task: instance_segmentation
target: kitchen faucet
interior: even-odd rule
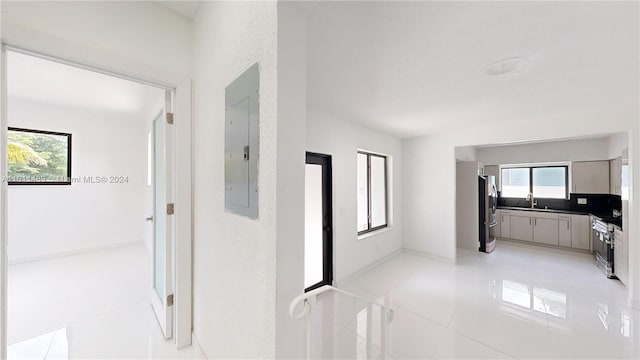
[[[536,207],[538,203],[537,202],[534,198],[532,193],[528,193],[526,199],[526,200],[531,202],[531,207],[532,209]]]

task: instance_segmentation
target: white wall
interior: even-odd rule
[[[69,186],[25,186],[9,185],[8,200],[9,262],[19,262],[79,251],[130,243],[141,243],[143,239],[144,217],[144,185],[146,178],[146,138],[142,121],[113,114],[90,112],[35,103],[23,99],[10,97],[9,102],[9,126],[41,130],[72,133],[72,177],[81,180]],[[128,178],[128,183],[98,184],[83,181],[84,177],[123,176]]]
[[[55,1],[2,1],[3,14],[2,33],[3,40],[10,44],[61,56],[68,60],[77,60],[85,64],[90,57],[90,62],[103,63],[105,67],[139,76],[144,75],[131,68],[127,61],[157,69],[169,70],[173,73],[188,73],[191,61],[191,25],[189,21],[167,9],[150,2],[139,2],[79,1],[75,2]],[[80,47],[87,47],[91,50],[80,53],[76,50]]]
[[[277,11],[275,2],[203,2],[194,22],[193,36],[194,52],[194,195],[194,332],[206,356],[210,358],[274,358],[276,329],[276,239],[277,83],[276,79],[277,41]],[[259,219],[253,220],[227,212],[224,208],[224,151],[225,87],[256,61],[260,66],[260,140],[258,185],[259,193]]]
[[[562,140],[539,143],[507,145],[488,147],[482,147],[477,149],[477,157],[479,161],[486,165],[512,164],[546,162],[577,161],[609,160],[609,137],[597,137],[599,138],[568,140]]]
[[[402,188],[403,180],[402,176],[403,160],[402,142],[398,138],[365,128],[343,119],[310,110],[307,117],[307,151],[332,155],[333,187],[334,273],[334,277],[338,282],[380,259],[402,248],[403,227]],[[358,149],[381,153],[390,156],[389,165],[391,169],[389,180],[392,207],[390,212],[391,230],[358,240],[357,231],[357,153]]]

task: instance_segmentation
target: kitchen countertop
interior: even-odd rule
[[[555,213],[562,214],[585,215],[591,215],[597,217],[605,222],[613,224],[622,228],[622,217],[615,218],[610,214],[600,214],[588,212],[580,211],[569,210],[553,209],[548,209],[517,207],[502,206],[498,206],[497,209],[502,210],[532,211],[539,212]]]

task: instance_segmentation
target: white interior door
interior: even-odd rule
[[[173,236],[173,193],[172,180],[173,170],[172,127],[169,123],[167,114],[171,112],[172,96],[171,91],[166,91],[164,111],[154,120],[152,132],[153,136],[153,192],[154,196],[153,215],[153,238],[152,245],[153,251],[152,272],[153,276],[151,296],[151,303],[161,328],[166,338],[171,338],[173,334],[173,264],[172,260]]]

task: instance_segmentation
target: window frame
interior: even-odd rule
[[[7,181],[7,185],[27,185],[31,186],[36,185],[41,185],[45,186],[50,185],[72,185],[72,134],[70,133],[57,132],[41,130],[30,129],[13,127],[8,127],[8,131],[15,131],[31,133],[48,135],[63,136],[67,137],[67,170],[66,175],[67,181],[23,181]]]
[[[367,152],[369,151],[358,150],[357,154],[366,155],[367,159],[367,229],[357,231],[358,236],[364,235],[376,231],[384,229],[389,227],[389,204],[388,163],[388,156],[377,153]],[[385,194],[384,199],[385,223],[372,228],[371,216],[372,210],[371,202],[372,198],[371,193],[371,158],[373,157],[383,158],[384,162],[384,178],[385,184],[384,188]]]
[[[529,193],[533,194],[533,169],[544,168],[564,168],[565,174],[565,196],[562,198],[540,197],[533,197],[539,199],[549,199],[566,200],[570,199],[569,169],[569,164],[532,164],[530,165],[505,165],[499,167],[500,175],[500,186],[501,198],[510,199],[524,199],[527,197],[510,197],[502,195],[503,182],[504,178],[502,171],[506,169],[523,169],[525,168],[529,170]]]

